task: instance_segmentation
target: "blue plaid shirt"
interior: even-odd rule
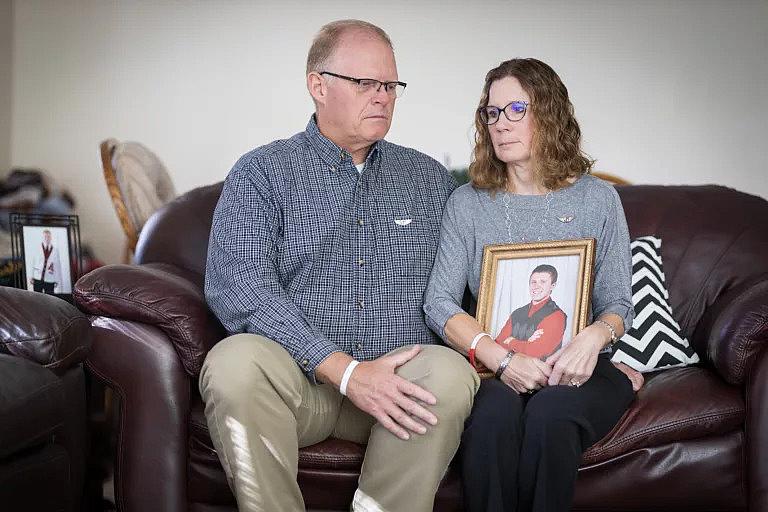
[[[422,153],[381,140],[373,145],[360,174],[347,153],[320,133],[313,116],[303,133],[255,149],[241,157],[228,175],[213,218],[206,269],[205,292],[209,306],[230,333],[253,332],[281,343],[313,382],[315,368],[332,353],[342,351],[359,360],[371,360],[404,345],[440,342],[427,326],[422,310],[423,296],[436,252],[443,206],[456,184],[442,165]]]

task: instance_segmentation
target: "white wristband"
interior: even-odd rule
[[[352,360],[348,365],[345,370],[342,377],[339,388],[340,393],[344,396],[347,396],[347,386],[352,373],[355,368],[360,362],[356,360]]]
[[[479,332],[473,339],[470,345],[470,350],[475,350],[481,338],[485,336],[491,337],[490,334],[483,332]]]

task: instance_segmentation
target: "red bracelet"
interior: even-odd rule
[[[468,350],[469,361],[473,368],[477,369],[476,359],[475,358],[476,348],[480,340],[484,336],[490,337],[490,335],[483,332],[479,332],[473,339],[470,345],[469,352]]]

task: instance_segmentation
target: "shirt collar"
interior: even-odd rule
[[[315,114],[313,114],[308,123],[305,132],[306,136],[310,143],[327,165],[338,166],[342,161],[348,159],[351,163],[351,157],[348,152],[333,142],[322,134],[317,126]],[[365,162],[367,166],[374,163],[380,159],[383,145],[380,141],[376,141],[371,147]]]
[[[551,294],[550,296],[538,303],[531,302],[529,310],[529,316],[530,316],[539,310],[546,304],[551,300]]]

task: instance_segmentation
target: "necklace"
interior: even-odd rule
[[[505,211],[505,217],[509,243],[514,243],[512,232],[513,225],[521,225],[517,213],[511,205],[511,195],[505,191],[502,201]],[[552,196],[552,192],[548,191],[545,196],[545,208],[540,220],[540,228],[536,240],[541,242],[543,229],[545,227],[550,207]],[[532,238],[529,234],[537,223],[537,216],[533,213],[531,220],[527,226],[520,230],[519,242],[525,242],[527,237]]]

